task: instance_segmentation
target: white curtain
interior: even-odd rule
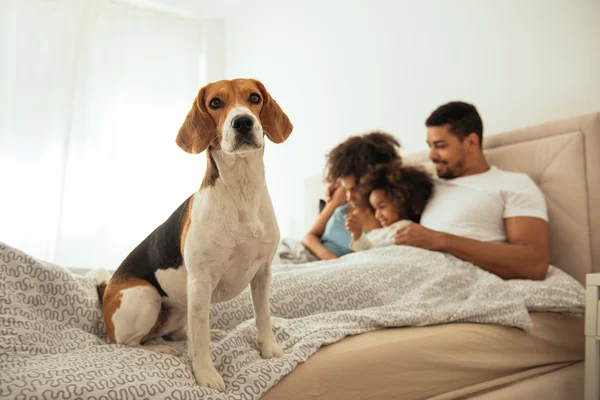
[[[205,157],[187,155],[175,145],[175,137],[201,84],[202,28],[200,20],[171,15],[109,0],[0,0],[0,240],[40,258],[66,266],[116,268],[129,251],[160,223],[189,195],[198,188],[205,168]]]

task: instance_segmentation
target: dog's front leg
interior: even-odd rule
[[[283,355],[282,349],[278,346],[272,330],[270,312],[269,296],[270,290],[271,268],[269,264],[259,270],[251,282],[251,290],[253,303],[255,312],[256,322],[258,333],[258,346],[262,357],[265,358],[279,357]]]
[[[188,351],[192,363],[192,367],[197,383],[203,386],[223,391],[226,389],[224,381],[220,374],[217,371],[212,361],[210,353],[210,310],[212,290],[212,284],[210,277],[198,276],[188,275],[187,290],[188,308],[187,312],[188,320]]]

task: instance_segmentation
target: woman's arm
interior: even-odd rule
[[[337,258],[337,256],[330,251],[323,245],[318,237],[310,232],[305,236],[304,242],[302,242],[305,247],[320,260],[328,260]]]
[[[334,193],[330,201],[326,205],[320,214],[310,231],[306,235],[302,244],[318,258],[322,260],[338,258],[322,244],[320,239],[330,218],[331,218],[336,208],[345,203],[345,190],[339,186]]]

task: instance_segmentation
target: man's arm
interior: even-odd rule
[[[523,279],[544,280],[549,264],[549,231],[547,223],[543,219],[532,217],[513,217],[504,219],[508,243],[491,243],[470,239],[428,229],[418,224],[412,223],[398,230],[395,243],[446,252],[476,265],[504,279]]]

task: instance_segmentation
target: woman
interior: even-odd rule
[[[397,139],[387,133],[373,132],[364,135],[351,137],[334,148],[326,156],[326,180],[329,184],[326,196],[328,201],[311,229],[305,237],[303,244],[314,256],[321,260],[335,259],[353,251],[349,247],[351,235],[345,226],[345,215],[352,213],[358,217],[364,229],[369,230],[381,227],[370,208],[366,204],[362,204],[360,195],[356,189],[356,185],[367,172],[377,164],[387,163],[395,160],[402,161],[399,152],[400,145]]]

